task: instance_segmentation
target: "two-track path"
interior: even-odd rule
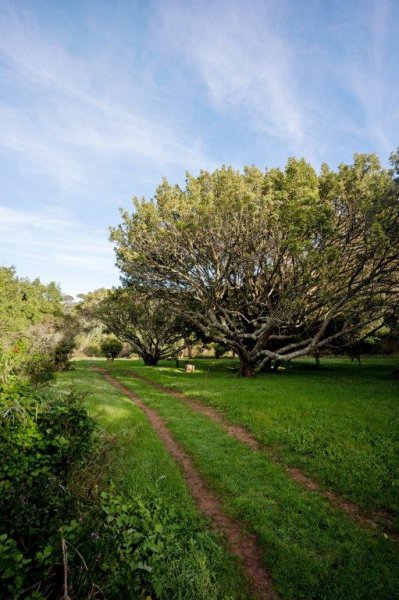
[[[278,600],[279,596],[275,589],[270,575],[264,567],[262,559],[262,552],[255,535],[248,533],[243,526],[223,512],[220,501],[214,492],[210,489],[197,470],[190,456],[174,438],[163,420],[156,411],[145,404],[140,397],[122,384],[103,369],[96,368],[92,369],[101,373],[108,382],[125,395],[145,413],[151,425],[163,442],[168,452],[180,466],[192,495],[200,511],[209,518],[215,530],[224,536],[231,552],[238,557],[244,569],[251,593],[259,600]],[[235,437],[239,436],[240,428],[234,427]],[[151,383],[147,379],[145,383]]]
[[[304,488],[311,492],[317,492],[333,506],[342,510],[363,527],[380,530],[393,541],[398,541],[398,534],[392,528],[390,516],[383,511],[377,511],[366,515],[357,504],[343,498],[331,491],[322,489],[319,483],[313,480],[300,470],[295,468],[286,467],[287,474]],[[257,452],[265,449],[262,445],[245,427],[229,423],[220,411],[196,399],[191,398],[185,394],[148,378],[130,369],[129,376],[153,387],[174,398],[183,402],[196,412],[204,415],[218,423],[228,434]]]

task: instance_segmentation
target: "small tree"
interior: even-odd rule
[[[108,290],[102,289],[86,295],[80,309],[83,314],[103,323],[108,331],[115,335],[120,340],[129,344],[133,351],[141,357],[145,364],[154,366],[162,359],[174,357],[190,343],[189,332],[183,320],[172,311],[171,303],[162,299],[154,298],[151,294],[133,289],[120,289]]]
[[[214,351],[214,355],[216,359],[218,359],[222,357],[228,350],[228,349],[224,344],[217,342],[213,344]]]
[[[101,350],[104,355],[108,359],[112,361],[119,355],[123,347],[120,341],[113,338],[109,338],[102,341],[101,346]]]

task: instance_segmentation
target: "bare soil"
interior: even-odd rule
[[[382,530],[384,534],[394,541],[398,541],[399,537],[393,526],[392,517],[385,511],[377,511],[367,515],[362,511],[358,505],[341,497],[334,492],[322,489],[319,483],[309,477],[299,469],[295,468],[286,468],[288,475],[300,485],[309,491],[318,493],[322,496],[332,505],[342,510],[363,527]],[[228,434],[256,451],[262,450],[262,445],[245,427],[238,425],[233,425],[226,420],[220,411],[169,387],[151,380],[144,376],[133,371],[128,372],[134,378],[152,386],[157,389],[179,400],[183,401],[195,411],[212,419],[218,423]]]
[[[242,526],[224,513],[217,497],[204,481],[195,467],[191,458],[173,437],[162,419],[157,412],[149,407],[134,393],[100,368],[94,370],[101,372],[106,380],[128,397],[146,414],[151,425],[165,445],[167,450],[181,468],[192,495],[198,507],[210,520],[214,528],[226,538],[228,546],[231,552],[240,559],[247,577],[251,593],[259,600],[277,600],[279,596],[274,588],[270,575],[265,569],[262,562],[262,553],[255,535],[246,532]]]

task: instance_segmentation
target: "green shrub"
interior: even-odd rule
[[[55,365],[53,357],[49,355],[37,353],[38,354],[28,355],[22,365],[21,374],[27,376],[32,385],[37,386],[48,382],[54,380],[55,376]]]
[[[112,592],[110,597],[117,599],[128,596],[129,590],[136,590],[160,600],[175,598],[190,600],[207,600],[224,597],[219,587],[216,575],[221,558],[221,548],[209,534],[196,529],[189,517],[185,520],[166,504],[162,498],[153,491],[146,499],[137,498],[127,503],[126,500],[111,494],[102,494],[102,509],[107,515],[104,528],[110,547],[103,555],[107,558],[102,565],[103,569],[113,574],[109,582]]]
[[[21,594],[26,577],[27,567],[31,560],[25,558],[18,548],[16,542],[5,534],[0,534],[0,574],[2,585],[2,589],[0,592],[0,597],[16,598]]]
[[[0,385],[6,385],[9,380],[14,374],[20,370],[23,363],[26,351],[25,346],[20,342],[8,347],[0,346]]]
[[[71,550],[67,560],[73,567],[70,580],[80,598],[89,588],[89,581],[93,581],[105,592],[107,600],[119,600],[123,598],[147,598],[166,600],[177,598],[184,600],[206,600],[227,599],[219,584],[217,575],[222,568],[223,558],[221,548],[210,534],[197,529],[191,518],[183,519],[164,500],[157,489],[148,490],[146,497],[126,499],[111,491],[102,493],[100,511],[93,515],[83,523],[73,522],[63,529],[63,536]],[[85,557],[87,578],[84,585],[79,570],[81,558],[73,549],[78,547],[81,555]]]
[[[228,349],[224,344],[217,342],[213,344],[214,351],[214,355],[216,359],[218,359],[222,357],[228,350]]]
[[[65,371],[71,369],[71,364],[70,359],[72,354],[75,347],[75,343],[73,338],[69,337],[65,337],[55,346],[53,354],[54,366],[57,371]]]
[[[55,365],[54,358],[51,354],[47,354],[42,352],[35,352],[28,348],[24,341],[20,341],[7,348],[0,347],[0,384],[6,386],[9,381],[16,376],[29,380],[35,386],[48,382],[54,379]]]
[[[101,351],[106,358],[113,360],[117,357],[122,350],[123,346],[119,340],[113,338],[109,338],[101,341]]]
[[[43,571],[49,565],[42,565],[38,559],[52,545],[58,549],[59,528],[73,517],[76,511],[77,501],[68,486],[70,474],[90,455],[93,444],[93,424],[83,405],[81,396],[72,391],[60,396],[53,391],[34,390],[25,382],[12,377],[7,385],[0,388],[0,445],[2,450],[0,461],[0,534],[3,542],[0,580],[11,589],[17,590],[21,579],[21,572],[16,568],[22,561],[17,558],[16,547],[10,540],[18,540],[18,551],[23,554],[24,565],[30,565],[24,569],[30,587],[45,579]],[[6,557],[13,554],[15,565],[14,571],[4,563]]]

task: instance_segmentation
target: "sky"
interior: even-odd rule
[[[399,144],[399,0],[195,0],[56,0],[0,1],[0,265],[14,265],[19,276],[58,282],[65,293],[74,295],[120,283],[108,230],[120,222],[119,208],[132,209],[131,197],[151,196],[164,175],[172,183],[184,184],[185,174],[229,164],[237,168],[254,164],[261,168],[283,166],[289,156],[304,157],[318,169],[324,161],[333,168],[351,161],[354,152],[376,152],[384,163]]]

